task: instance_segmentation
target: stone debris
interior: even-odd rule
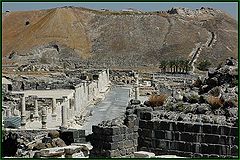
[[[155,158],[155,154],[150,152],[142,151],[137,151],[139,152],[134,152],[134,158]]]

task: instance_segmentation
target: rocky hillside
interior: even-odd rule
[[[203,8],[195,10],[191,10],[183,8],[173,8],[167,11],[146,12],[134,11],[123,11],[119,12],[111,11],[99,11],[82,8],[66,7],[53,9],[34,11],[12,12],[4,13],[2,19],[3,39],[2,46],[3,64],[7,65],[12,64],[16,64],[20,65],[32,63],[33,64],[45,64],[53,66],[72,67],[77,67],[80,65],[103,66],[107,65],[124,67],[143,66],[155,66],[159,65],[161,60],[182,58],[180,59],[188,59],[194,63],[206,59],[211,60],[214,65],[218,64],[223,60],[231,56],[237,58],[237,21],[222,11],[209,8]]]

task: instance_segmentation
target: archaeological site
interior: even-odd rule
[[[193,9],[174,7],[164,11],[146,11],[130,8],[117,11],[106,8],[92,9],[74,6],[66,6],[49,9],[44,9],[21,11],[2,11],[2,124],[1,158],[8,158],[119,158],[202,158],[239,159],[238,81],[238,21],[229,14],[222,10],[208,7]]]

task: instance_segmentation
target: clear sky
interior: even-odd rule
[[[184,7],[192,9],[195,9],[203,7],[209,7],[222,10],[226,12],[236,19],[237,19],[238,15],[238,3],[236,2],[191,2],[193,3],[185,2],[133,2],[3,2],[2,5],[2,11],[4,12],[7,10],[14,11],[33,10],[46,9],[60,7],[67,6],[84,7],[88,8],[95,9],[107,8],[113,10],[119,10],[128,8],[132,8],[139,9],[145,11],[167,10],[172,8],[173,7]]]

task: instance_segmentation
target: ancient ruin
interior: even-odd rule
[[[238,79],[238,60],[236,54],[236,21],[221,11],[216,9],[203,7],[195,10],[175,7],[167,11],[146,12],[130,8],[117,11],[109,9],[94,10],[67,6],[61,8],[24,12],[6,12],[3,17],[2,96],[2,158],[9,158],[228,158],[239,158]],[[8,25],[15,19],[15,26]],[[214,59],[213,63],[207,62]]]

